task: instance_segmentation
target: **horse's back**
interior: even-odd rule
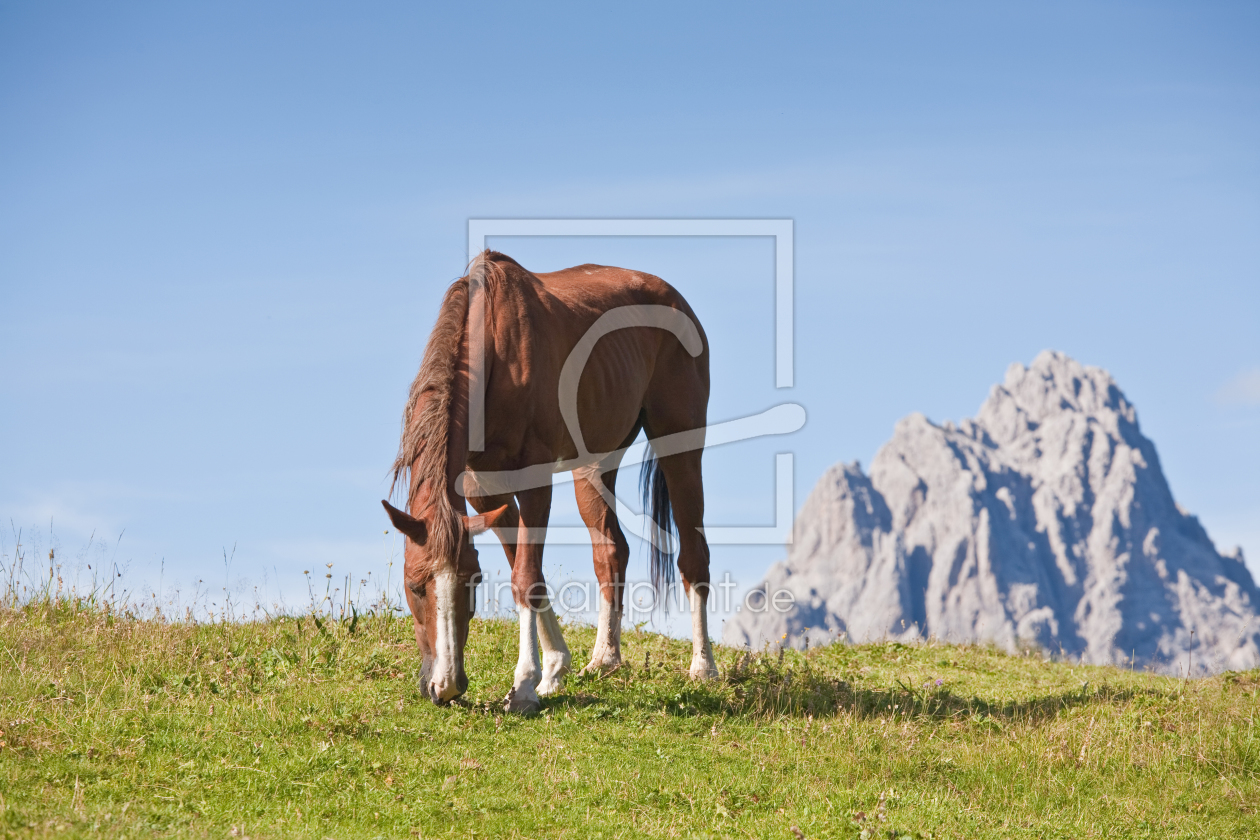
[[[686,414],[688,425],[703,425],[709,385],[707,338],[690,305],[673,286],[652,274],[618,267],[590,264],[534,275],[516,265],[507,274],[507,296],[513,299],[514,347],[500,355],[510,367],[516,398],[503,391],[504,404],[530,405],[528,424],[545,438],[551,436],[541,430],[553,427],[559,435],[551,445],[567,457],[573,452],[556,408],[557,385],[563,364],[595,322],[607,312],[626,306],[663,306],[681,312],[695,329],[700,340],[697,353],[692,353],[669,331],[651,327],[622,328],[599,337],[582,369],[577,406],[588,448],[592,451],[609,451],[621,445],[656,392],[671,391],[671,401],[694,404]]]
[[[699,337],[699,353],[688,351],[679,340],[657,328],[641,327],[615,331],[602,338],[592,357],[600,355],[600,345],[610,353],[617,344],[632,343],[643,348],[653,348],[649,366],[655,368],[661,363],[673,368],[682,367],[696,372],[703,380],[706,394],[708,379],[708,341],[698,318],[684,297],[671,285],[657,276],[644,272],[610,266],[587,264],[555,272],[535,275],[547,295],[559,301],[565,311],[560,317],[584,332],[602,315],[621,306],[664,306],[681,312]],[[570,331],[568,340],[559,342],[571,346],[578,336]]]
[[[620,306],[635,305],[662,305],[682,310],[690,316],[699,329],[699,323],[683,296],[667,282],[656,276],[645,272],[611,266],[585,264],[557,271],[534,275],[545,290],[571,308],[601,313]]]

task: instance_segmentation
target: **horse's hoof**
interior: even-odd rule
[[[570,656],[566,655],[553,657],[549,662],[546,654],[543,658],[543,676],[537,687],[537,695],[542,696],[548,696],[554,694],[560,690],[565,676],[570,673]]]
[[[541,708],[541,703],[537,695],[532,688],[526,684],[522,686],[511,688],[505,700],[504,710],[506,713],[528,715],[537,713]]]
[[[716,664],[711,661],[703,659],[697,659],[692,662],[689,672],[690,679],[697,681],[709,681],[718,679],[719,673]]]
[[[546,675],[537,687],[536,692],[538,696],[549,696],[554,694],[561,690],[564,676],[568,673],[568,669],[564,668],[559,674],[553,675]]]
[[[605,676],[612,673],[620,668],[622,663],[618,660],[598,660],[593,660],[579,672],[581,676]]]

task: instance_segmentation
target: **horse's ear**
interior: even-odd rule
[[[386,510],[392,523],[396,529],[418,544],[423,545],[427,539],[427,527],[424,521],[416,518],[401,510],[394,507],[386,500],[382,500],[382,504]]]
[[[464,516],[464,522],[467,532],[474,537],[492,528],[498,527],[508,512],[508,505],[504,505],[496,510],[470,517]]]

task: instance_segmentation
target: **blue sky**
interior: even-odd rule
[[[692,300],[714,344],[714,416],[721,420],[790,400],[806,405],[810,421],[797,435],[711,457],[709,519],[770,524],[774,451],[796,452],[796,506],[830,463],[871,458],[901,416],[919,410],[938,422],[972,415],[1009,364],[1051,347],[1110,370],[1137,407],[1180,504],[1199,515],[1220,548],[1241,544],[1260,573],[1260,153],[1260,7],[1248,3],[1044,3],[549,6],[544,9],[462,4],[0,4],[0,508],[10,557],[15,527],[46,548],[51,536],[68,564],[113,555],[138,587],[209,580],[306,599],[301,571],[331,561],[337,574],[381,574],[389,554],[380,507],[403,401],[444,287],[463,272],[467,219],[514,217],[790,218],[796,221],[796,389],[774,389],[770,320],[772,251],[767,240],[506,240],[494,243],[538,271],[592,260],[659,272]],[[752,584],[782,550],[764,547],[715,552],[715,565]],[[586,574],[583,551],[550,548],[548,568]],[[574,516],[562,489],[556,519]]]

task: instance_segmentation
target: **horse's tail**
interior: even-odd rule
[[[657,602],[667,608],[670,591],[675,581],[675,566],[673,562],[673,539],[676,531],[666,478],[654,451],[649,443],[644,461],[641,466],[640,483],[644,511],[652,520],[650,539],[650,578],[657,597]]]

